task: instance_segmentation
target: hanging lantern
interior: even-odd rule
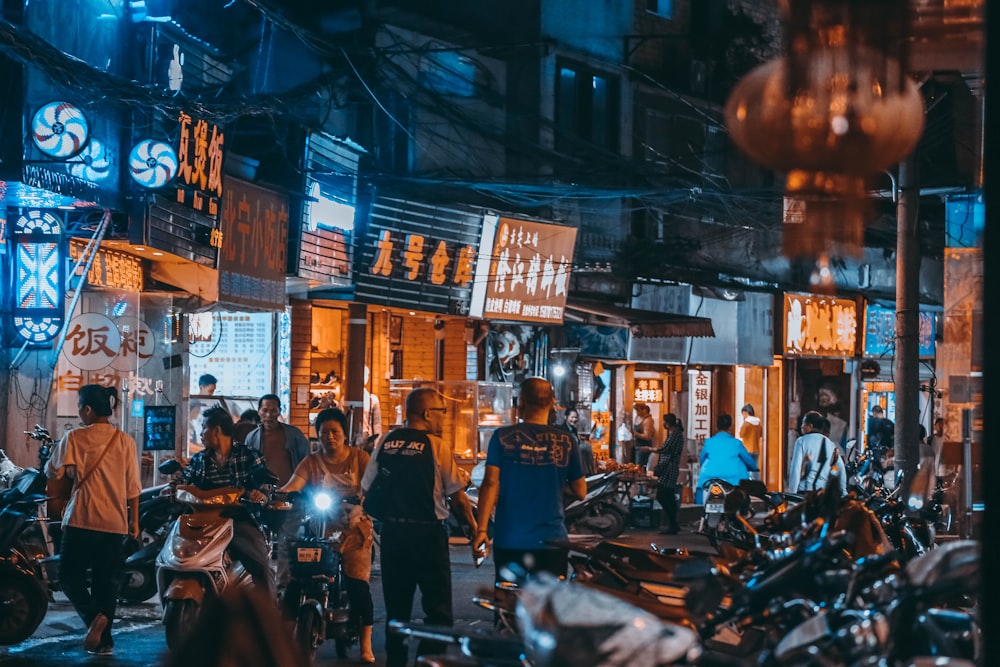
[[[911,153],[924,129],[923,98],[906,72],[906,24],[908,12],[907,0],[787,0],[782,4],[786,19],[786,55],[752,70],[733,90],[725,108],[726,123],[733,142],[758,163],[787,174],[784,237],[785,255],[817,257],[822,253],[861,255],[863,246],[864,226],[868,208],[867,186],[871,178]]]

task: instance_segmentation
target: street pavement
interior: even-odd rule
[[[70,664],[112,665],[134,667],[162,664],[166,653],[160,606],[155,598],[142,605],[120,606],[114,632],[116,644],[115,655],[111,657],[91,657],[81,648],[85,627],[64,597],[58,594],[46,618],[32,638],[15,647],[0,648],[0,667],[54,667]],[[455,624],[459,627],[491,627],[492,613],[477,606],[471,600],[481,590],[492,588],[493,562],[488,558],[479,569],[474,566],[469,545],[453,539],[451,551]],[[663,535],[654,530],[628,529],[615,540],[646,549],[652,543],[666,547],[685,547],[692,550],[706,550],[710,548],[705,538],[690,531],[691,523],[687,523],[688,529],[677,535]],[[372,579],[372,591],[375,602],[375,621],[374,640],[377,665],[384,665],[384,630],[385,618],[380,579],[377,566]],[[327,664],[336,660],[334,646],[331,640],[320,648],[317,664]],[[685,508],[681,516],[682,522],[696,520],[697,510]],[[343,664],[360,664],[356,645]],[[421,619],[419,596],[415,605],[414,619]],[[573,539],[594,540],[593,536],[573,536]]]

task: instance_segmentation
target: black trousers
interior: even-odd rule
[[[85,625],[89,627],[97,614],[103,614],[110,620],[101,638],[101,646],[113,646],[111,627],[115,615],[121,573],[123,566],[122,535],[68,526],[64,526],[62,533],[59,576],[61,587]],[[90,571],[90,585],[88,589],[88,571]]]
[[[679,529],[678,518],[677,518],[679,506],[677,496],[678,486],[657,486],[657,493],[656,498],[663,508],[666,529]]]
[[[425,624],[449,626],[453,625],[451,569],[447,533],[443,523],[413,524],[385,521],[382,526],[381,539],[381,572],[387,621],[386,634],[387,667],[404,667],[407,662],[407,647],[403,638],[389,631],[388,622],[392,620],[410,621],[416,589],[420,589]],[[439,642],[420,641],[417,655],[429,655],[444,652],[447,646]]]
[[[264,535],[253,521],[241,519],[233,519],[233,536],[229,546],[230,555],[241,562],[244,568],[250,575],[255,585],[263,589],[271,600],[275,598],[275,588],[274,581],[270,567],[270,556]]]

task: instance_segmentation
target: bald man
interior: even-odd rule
[[[543,378],[530,378],[521,384],[518,405],[522,423],[497,429],[492,436],[487,453],[485,478],[480,490],[478,513],[479,527],[472,547],[478,552],[484,552],[489,541],[487,530],[490,515],[496,507],[493,547],[495,574],[499,581],[501,567],[512,562],[527,565],[531,569],[548,571],[558,576],[565,576],[568,563],[567,549],[551,545],[550,540],[566,540],[568,536],[564,521],[564,494],[583,500],[587,490],[577,441],[567,430],[548,425],[548,417],[556,402],[552,386]]]
[[[449,515],[448,499],[476,532],[476,521],[451,446],[441,438],[448,409],[441,394],[433,388],[423,387],[411,391],[405,402],[406,426],[389,432],[376,445],[361,483],[364,492],[368,493],[377,475],[387,489],[381,532],[381,573],[386,614],[386,647],[388,667],[403,667],[407,661],[407,648],[402,637],[387,628],[391,620],[410,621],[415,591],[419,586],[426,625],[453,625],[452,592],[448,535],[444,522]],[[421,641],[417,654],[443,653],[445,647],[437,643]]]

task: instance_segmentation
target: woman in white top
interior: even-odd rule
[[[84,426],[66,433],[54,449],[46,467],[46,475],[54,480],[73,478],[73,487],[62,520],[63,531],[60,556],[60,582],[64,592],[88,628],[84,646],[88,652],[98,655],[112,655],[111,627],[116,607],[119,578],[123,564],[122,544],[125,534],[138,537],[138,497],[141,491],[136,442],[109,422],[118,401],[116,388],[90,384],[80,388],[78,394],[78,414]],[[88,570],[91,574],[88,586]]]

